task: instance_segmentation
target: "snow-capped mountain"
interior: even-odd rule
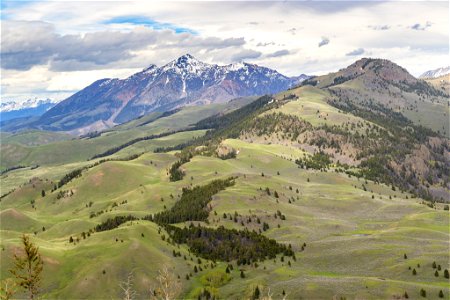
[[[433,70],[430,70],[426,72],[419,76],[419,78],[436,78],[445,75],[450,74],[450,66],[446,67],[444,67]]]
[[[7,112],[21,110],[23,109],[36,108],[43,105],[54,104],[50,106],[52,106],[58,102],[49,98],[45,99],[31,98],[33,99],[28,99],[24,101],[7,101],[3,102],[3,100],[0,104],[0,112]]]
[[[105,79],[99,80],[58,104],[43,115],[37,123],[37,127],[50,130],[80,131],[96,130],[105,128],[128,121],[152,111],[166,111],[183,106],[225,102],[238,97],[254,95],[272,94],[286,89],[300,81],[298,77],[291,78],[283,75],[274,70],[253,64],[244,63],[232,64],[222,66],[201,62],[191,55],[186,54],[161,67],[152,65],[126,79]]]
[[[0,103],[0,122],[8,121],[13,119],[33,117],[40,116],[51,108],[56,105],[57,101],[50,99],[44,99],[33,98],[22,102],[16,101],[5,101]]]

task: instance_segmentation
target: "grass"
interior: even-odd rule
[[[435,298],[441,288],[448,298],[448,283],[442,274],[436,278],[430,264],[434,261],[449,269],[449,222],[447,211],[431,209],[405,193],[394,191],[388,186],[367,182],[367,192],[362,189],[363,181],[338,173],[299,169],[294,160],[305,153],[292,146],[258,144],[230,139],[222,143],[240,151],[235,159],[223,160],[211,157],[197,156],[183,166],[186,176],[179,182],[168,182],[167,168],[177,159],[173,153],[147,153],[134,160],[119,162],[108,162],[90,169],[62,188],[74,194],[57,200],[57,192],[50,192],[53,181],[69,170],[87,163],[83,161],[68,164],[45,166],[32,170],[16,170],[2,178],[2,188],[17,187],[16,191],[0,201],[2,221],[1,232],[1,279],[7,277],[12,255],[19,245],[19,237],[24,232],[30,234],[44,256],[44,277],[42,293],[45,298],[121,298],[120,285],[132,271],[139,297],[144,297],[150,287],[154,286],[158,270],[166,264],[181,281],[183,297],[195,298],[205,284],[205,277],[223,273],[226,265],[220,261],[213,270],[209,267],[197,273],[193,271],[197,258],[190,256],[185,244],[179,247],[162,240],[156,224],[146,221],[128,222],[113,230],[93,234],[84,240],[80,235],[109,217],[127,214],[140,216],[161,211],[172,206],[185,186],[202,185],[214,179],[237,176],[236,184],[213,196],[208,226],[258,230],[262,228],[262,222],[267,222],[270,227],[264,234],[280,242],[291,244],[296,253],[297,261],[286,258],[283,263],[280,257],[262,262],[257,266],[235,266],[228,278],[213,287],[218,296],[225,299],[242,299],[243,295],[251,295],[255,286],[269,287],[275,300],[281,298],[284,289],[290,299],[318,299],[338,297],[373,299],[389,298],[402,295],[406,290],[411,298],[418,298],[421,287],[426,289],[430,298]],[[138,143],[119,152],[118,156],[151,149],[155,144]],[[202,133],[191,132],[187,135],[177,134],[151,143],[175,143]],[[240,215],[237,222],[222,217],[224,213],[233,215],[236,211]],[[286,221],[274,216],[277,210],[286,216]],[[69,243],[69,236],[81,239],[77,244]],[[408,267],[417,267],[418,276],[413,276]],[[91,218],[90,213],[102,210],[103,214]],[[181,252],[183,256],[174,258],[172,250]],[[245,271],[246,278],[240,279],[240,269]],[[42,188],[48,192],[44,198],[40,195]],[[35,176],[42,179],[23,183]],[[184,278],[190,272],[193,276],[189,281]],[[35,209],[31,208],[30,200],[35,200]],[[266,186],[273,192],[267,196]],[[275,189],[279,195],[278,199],[273,196]],[[246,223],[247,217],[252,217],[252,222]],[[256,223],[256,217],[260,218],[261,224]],[[409,259],[402,258],[405,252]]]
[[[314,126],[328,125],[329,126],[336,125],[340,126],[346,123],[355,124],[360,123],[365,124],[370,123],[363,119],[343,112],[332,106],[327,103],[327,99],[331,99],[331,95],[326,91],[310,86],[305,86],[293,90],[287,91],[291,94],[297,95],[298,99],[290,102],[276,109],[270,111],[265,113],[279,112],[296,116],[310,123]],[[282,99],[286,92],[277,95],[277,98]]]
[[[80,139],[62,140],[51,143],[35,146],[25,145],[17,143],[18,137],[9,136],[2,140],[0,150],[0,169],[3,170],[7,168],[20,165],[27,166],[39,165],[40,166],[53,166],[84,161],[95,155],[122,144],[136,138],[187,128],[198,120],[215,114],[228,106],[224,105],[207,105],[195,108],[191,107],[185,108],[174,114],[167,117],[161,118],[143,126],[137,126],[141,123],[127,123],[117,127],[97,137],[89,139],[85,138]],[[179,140],[174,140],[174,144],[161,142],[160,146],[174,145],[181,141],[182,136],[178,135]],[[187,136],[192,137],[194,133],[186,133]],[[36,136],[37,132],[32,135]]]

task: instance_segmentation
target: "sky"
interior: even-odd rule
[[[161,66],[188,52],[201,61],[220,65],[244,61],[272,68],[289,77],[303,74],[317,75],[336,71],[363,57],[385,58],[394,61],[416,76],[428,70],[446,66],[449,62],[449,1],[289,1],[271,2],[267,1],[221,2],[217,1],[177,2],[144,0],[140,1],[1,1],[1,101],[22,101],[31,97],[63,99],[98,79],[115,77],[124,78],[153,64]]]

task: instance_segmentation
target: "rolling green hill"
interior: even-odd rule
[[[421,298],[420,291],[425,289],[428,299],[437,299],[441,290],[445,298],[450,297],[450,286],[444,272],[450,268],[450,244],[448,200],[448,165],[449,140],[439,132],[421,126],[404,112],[388,105],[368,107],[350,97],[355,87],[368,90],[353,79],[330,86],[334,79],[330,75],[275,95],[226,104],[186,108],[166,115],[152,114],[103,132],[72,140],[46,141],[36,146],[14,135],[2,136],[2,163],[0,211],[1,283],[10,276],[13,255],[19,251],[21,234],[28,234],[43,256],[44,268],[40,294],[45,299],[124,299],[122,286],[130,275],[138,299],[147,299],[158,284],[158,271],[168,268],[178,299],[208,299],[208,294],[218,299],[254,299],[257,286],[261,297],[270,294],[273,299],[384,299]],[[30,141],[41,141],[47,133],[30,132]],[[349,76],[347,71],[340,71],[339,76]]]

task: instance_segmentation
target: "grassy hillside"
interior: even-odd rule
[[[446,74],[448,75],[443,75],[439,77],[435,78],[428,78],[424,80],[427,82],[436,88],[441,90],[449,95],[450,95],[450,74]]]
[[[76,138],[73,136],[68,134],[56,132],[42,131],[35,130],[31,131],[27,131],[11,134],[4,138],[2,137],[1,144],[19,144],[25,146],[36,146],[43,145],[60,141],[70,140]]]
[[[420,298],[420,291],[425,289],[428,299],[437,299],[441,290],[445,299],[450,297],[449,279],[443,273],[450,268],[450,240],[448,203],[420,198],[419,188],[444,197],[448,194],[448,173],[444,162],[448,158],[449,140],[436,133],[419,126],[393,109],[367,109],[328,86],[334,80],[313,86],[306,85],[272,96],[260,97],[257,101],[188,108],[165,115],[153,114],[127,123],[108,131],[73,140],[58,141],[33,146],[13,135],[1,136],[16,141],[2,144],[2,168],[22,166],[1,174],[0,225],[0,279],[9,278],[13,254],[19,252],[21,234],[29,234],[43,256],[44,268],[41,294],[43,298],[84,299],[123,299],[122,285],[130,275],[139,299],[147,299],[158,284],[158,272],[166,267],[180,287],[175,290],[179,299],[206,299],[206,292],[218,299],[252,299],[257,286],[263,296],[270,291],[273,299],[385,299]],[[357,87],[357,81],[339,83],[341,89]],[[116,150],[94,159],[90,158],[111,149]],[[168,132],[162,136],[145,139],[141,138]]]
[[[237,176],[236,184],[213,197],[208,226],[259,230],[265,221],[270,227],[263,234],[282,243],[291,244],[298,260],[278,258],[258,263],[259,267],[249,266],[235,266],[227,282],[219,284],[214,290],[221,298],[238,299],[250,294],[256,285],[270,287],[276,298],[281,297],[284,289],[291,299],[329,298],[337,297],[376,299],[402,295],[406,290],[411,297],[417,297],[422,287],[433,298],[442,288],[448,296],[448,283],[442,274],[436,278],[431,263],[435,261],[448,269],[449,254],[448,213],[439,206],[435,209],[430,208],[408,194],[394,191],[390,187],[338,173],[301,169],[292,161],[305,153],[292,146],[255,144],[236,140],[224,140],[223,145],[240,151],[235,159],[224,160],[212,157],[197,156],[183,166],[186,175],[182,181],[169,182],[166,170],[177,158],[172,154],[146,154],[134,160],[123,162],[107,162],[89,170],[60,189],[72,192],[58,199],[58,191],[50,192],[51,185],[45,180],[27,183],[1,201],[2,213],[2,278],[8,276],[12,253],[18,246],[18,238],[22,231],[31,234],[34,242],[39,245],[45,261],[43,292],[45,297],[74,298],[119,298],[121,294],[119,284],[133,271],[135,287],[142,296],[155,281],[157,271],[165,265],[181,278],[182,295],[195,298],[204,285],[205,277],[224,273],[226,265],[219,262],[214,268],[208,267],[197,273],[193,271],[194,266],[199,266],[195,257],[190,256],[186,245],[175,246],[161,239],[164,231],[158,235],[158,225],[148,221],[134,221],[122,224],[119,228],[91,235],[85,239],[80,235],[110,217],[125,214],[140,216],[161,211],[174,204],[184,186],[202,185],[215,178]],[[278,210],[285,216],[285,220],[273,216]],[[173,250],[180,251],[183,256],[173,258]],[[240,278],[239,269],[245,270],[245,279]],[[409,267],[416,268],[418,275],[413,276]],[[41,189],[48,191],[45,197],[40,196]],[[80,242],[68,243],[71,236]],[[227,218],[237,213],[237,221]],[[188,280],[184,279],[187,273],[194,275]],[[34,209],[29,202],[35,199]],[[202,266],[210,263],[203,260]],[[406,252],[408,259],[402,258]]]
[[[312,85],[330,92],[340,100],[350,101],[356,105],[377,111],[376,104],[402,114],[415,124],[424,126],[438,132],[444,136],[448,136],[450,131],[448,122],[449,114],[448,92],[428,80],[429,84],[423,80],[415,78],[404,69],[388,60],[364,58],[337,72],[311,79],[304,82],[305,85]]]

